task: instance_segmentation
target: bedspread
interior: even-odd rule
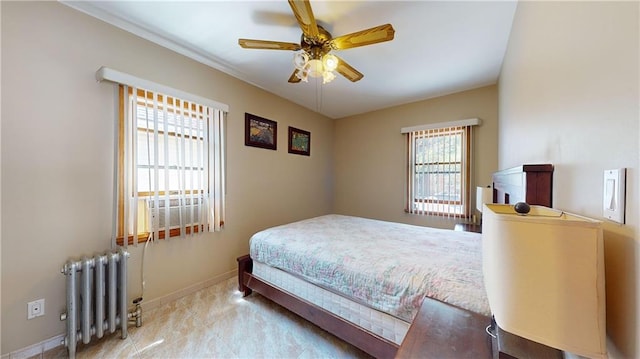
[[[482,276],[481,234],[446,230],[340,215],[327,215],[266,229],[253,235],[250,242],[250,254],[252,259],[301,277],[308,281],[411,323],[424,297],[430,297],[489,317],[490,313]]]

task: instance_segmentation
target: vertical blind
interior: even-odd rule
[[[173,237],[192,236],[197,233],[218,231],[223,228],[225,219],[225,122],[228,106],[221,103],[107,68],[103,67],[96,72],[96,80],[116,83],[119,97],[117,139],[117,158],[113,240],[114,245],[137,244],[142,241]]]
[[[471,214],[470,197],[471,149],[472,126],[479,123],[478,119],[447,123],[454,126],[444,126],[440,124],[403,129],[403,133],[407,133],[408,163],[406,211],[410,213],[434,215],[448,217],[457,217],[468,218]]]
[[[183,237],[207,231],[218,231],[223,227],[225,214],[224,201],[224,114],[221,110],[147,90],[120,84],[121,116],[120,140],[122,161],[121,185],[123,198],[118,219],[119,237],[128,238],[123,245],[149,239],[160,239],[178,236]]]

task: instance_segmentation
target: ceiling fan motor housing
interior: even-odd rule
[[[319,36],[315,39],[307,37],[304,33],[301,36],[301,48],[308,53],[311,59],[321,59],[323,55],[324,55],[332,50],[330,43],[332,39],[332,35],[321,26],[319,24],[318,27]]]

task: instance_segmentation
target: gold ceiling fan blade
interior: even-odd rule
[[[239,39],[238,43],[241,47],[251,49],[260,49],[283,50],[287,50],[296,51],[301,49],[300,45],[295,43],[283,42],[263,40],[245,39]]]
[[[382,42],[393,40],[395,31],[390,23],[383,25],[360,31],[334,38],[331,41],[331,46],[333,49],[340,50],[369,45]]]
[[[295,68],[292,74],[288,80],[289,83],[298,83],[302,80],[297,76],[299,70]]]
[[[303,33],[303,35],[309,39],[316,40],[319,38],[319,32],[317,24],[311,8],[311,6],[308,0],[288,0],[294,14]]]
[[[354,82],[358,81],[364,77],[364,75],[351,66],[342,59],[336,56],[338,60],[338,64],[336,70],[339,73],[351,81]]]

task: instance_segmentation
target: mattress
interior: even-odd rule
[[[342,296],[314,285],[286,272],[269,266],[254,260],[252,274],[253,276],[278,288],[326,310],[368,331],[395,343],[400,346],[411,324],[402,320],[359,303],[354,302]]]
[[[250,255],[253,260],[281,270],[350,300],[410,323],[415,316],[424,297],[430,297],[484,315],[490,315],[482,274],[481,234],[446,230],[340,215],[327,215],[267,229],[252,236],[250,243]]]

